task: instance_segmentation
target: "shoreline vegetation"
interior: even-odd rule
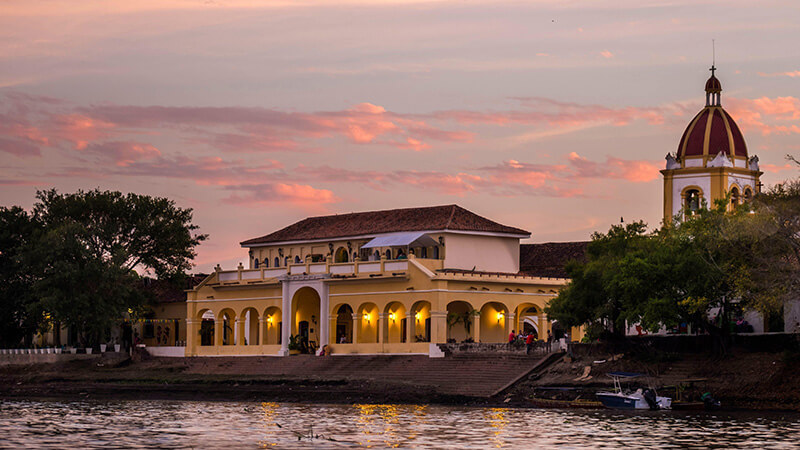
[[[394,403],[529,408],[562,403],[557,400],[594,400],[594,391],[609,389],[612,380],[604,375],[612,371],[635,371],[647,373],[649,382],[660,388],[659,393],[674,398],[678,392],[685,401],[695,400],[706,391],[722,401],[722,410],[800,411],[800,356],[792,354],[736,351],[721,358],[702,354],[637,353],[578,356],[566,354],[548,366],[532,372],[495,396],[462,395],[426,382],[423,378],[399,381],[372,376],[367,372],[358,373],[357,364],[353,364],[352,375],[339,371],[333,377],[295,371],[282,374],[259,374],[253,365],[270,363],[271,358],[193,358],[133,358],[108,356],[49,364],[7,365],[0,367],[0,400],[161,400],[287,402],[343,404],[348,403],[379,404]],[[487,361],[488,355],[461,358],[465,370],[477,357]],[[466,373],[464,379],[476,383],[478,379]],[[504,358],[497,357],[497,364],[503,364]],[[244,373],[237,374],[240,365]],[[470,391],[465,381],[465,392]]]

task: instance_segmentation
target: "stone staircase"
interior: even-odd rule
[[[550,363],[553,355],[531,357],[511,355],[470,354],[439,358],[430,358],[418,355],[360,356],[341,356],[319,357],[308,355],[299,355],[287,357],[224,357],[187,359],[186,373],[250,376],[256,378],[279,379],[352,380],[363,380],[391,384],[409,384],[445,395],[486,398],[496,394],[534,370]]]

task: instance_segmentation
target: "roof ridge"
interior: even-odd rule
[[[450,216],[444,228],[445,229],[449,229],[456,211],[456,207],[457,209],[459,205],[453,204]]]

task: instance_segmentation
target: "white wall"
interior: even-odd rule
[[[500,272],[515,273],[519,271],[519,238],[469,235],[449,233],[445,233],[445,253],[444,268],[450,268],[470,270],[474,267],[476,271]]]
[[[699,186],[702,192],[703,198],[706,202],[710,202],[709,198],[711,190],[710,175],[708,174],[693,174],[691,175],[676,175],[673,179],[672,202],[672,216],[678,214],[683,206],[681,194],[684,188],[694,185]]]

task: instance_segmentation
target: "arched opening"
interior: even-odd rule
[[[385,252],[385,255],[387,260],[391,260],[392,258],[392,254],[391,249],[387,249]]]
[[[222,345],[235,345],[235,332],[234,328],[235,324],[235,314],[231,309],[226,309],[219,313],[218,320],[221,320],[222,341]]]
[[[749,202],[752,198],[752,191],[749,186],[744,188],[744,200],[745,202]]]
[[[259,316],[257,310],[253,308],[246,308],[242,313],[243,322],[241,331],[244,336],[244,345],[261,345],[258,334],[259,326]]]
[[[264,313],[264,330],[263,345],[281,345],[282,312],[280,308],[274,306],[266,309]]]
[[[359,306],[357,314],[358,329],[356,334],[358,343],[378,343],[378,329],[379,311],[377,307],[374,303],[365,303]]]
[[[291,261],[291,257],[290,256],[286,256],[284,259],[284,266],[289,266]]]
[[[433,249],[433,259],[437,259],[436,260],[440,259],[440,251],[438,246],[434,246]]]
[[[428,248],[426,247],[421,247],[419,257],[424,259],[428,258]]]
[[[279,267],[280,265],[280,261],[279,257],[275,257],[274,260],[274,267]]]
[[[320,297],[316,290],[309,287],[303,287],[294,294],[292,301],[292,327],[291,334],[296,337],[301,353],[314,353],[319,345],[319,332],[318,321],[320,318]]]
[[[294,263],[297,264],[301,264],[302,262],[302,261],[299,255],[294,257]]]
[[[381,259],[379,250],[375,250],[372,254],[371,258],[369,259],[372,261],[378,261]]]
[[[254,269],[258,269],[259,267],[259,261],[257,258],[253,260],[253,267]]]
[[[528,303],[517,306],[514,329],[519,333],[527,335],[532,334],[534,335],[534,339],[540,339],[539,326],[539,321],[541,317],[541,312],[536,306]]]
[[[201,320],[199,333],[201,346],[214,346],[215,320],[215,316],[213,311],[206,309],[199,312],[199,319]]]
[[[351,306],[347,304],[344,304],[335,309],[336,313],[336,323],[335,327],[336,337],[336,343],[344,344],[347,343],[353,343],[353,310]]]
[[[411,318],[412,322],[411,327],[412,331],[407,342],[431,342],[431,304],[427,301],[417,301],[412,306],[410,310]]]
[[[269,258],[264,258],[264,260],[263,264],[265,268],[269,268]]]
[[[344,247],[340,247],[336,250],[334,260],[335,263],[345,263],[349,262],[348,250]]]
[[[740,202],[740,192],[738,188],[739,187],[734,186],[731,190],[731,210],[732,210],[739,206]]]
[[[385,317],[386,323],[384,328],[385,332],[384,342],[389,343],[401,343],[408,342],[408,328],[407,326],[408,320],[406,316],[406,310],[402,303],[398,302],[390,302],[385,309],[386,319]]]
[[[687,216],[691,216],[695,215],[700,208],[702,195],[698,189],[688,189],[683,193],[684,201],[684,211]]]
[[[496,302],[488,302],[481,308],[480,315],[480,338],[481,342],[498,343],[507,342],[506,327],[506,322],[508,319],[508,309],[502,303]]]
[[[476,314],[476,310],[468,303],[464,301],[453,301],[447,305],[447,338],[448,342],[462,342],[473,338],[474,327],[473,326]]]

